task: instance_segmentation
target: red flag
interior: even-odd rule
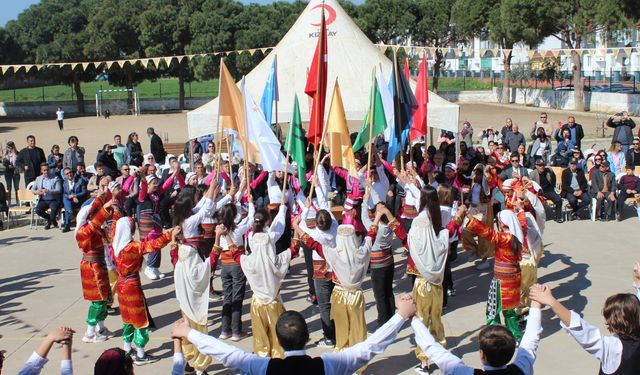
[[[416,87],[415,96],[418,106],[418,108],[414,114],[413,119],[412,127],[410,131],[410,139],[411,141],[427,134],[427,103],[429,102],[428,85],[428,79],[426,57],[424,54],[420,65]]]
[[[407,80],[407,82],[410,82],[410,75],[409,66],[409,62],[408,58],[405,58],[403,69],[404,70],[404,74]]]
[[[307,79],[305,89],[305,93],[313,99],[313,103],[311,111],[309,130],[307,136],[310,143],[316,145],[320,144],[323,131],[325,103],[326,99],[327,81],[327,49],[326,28],[324,12],[324,4],[323,6],[320,31],[317,45]]]

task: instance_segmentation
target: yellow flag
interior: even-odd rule
[[[221,60],[219,94],[219,109],[220,123],[221,127],[236,133],[242,140],[247,140],[244,121],[243,100],[242,95],[233,78],[227,68],[223,60]]]
[[[331,101],[326,127],[325,144],[330,151],[331,165],[341,167],[347,170],[351,176],[357,177],[358,173],[355,166],[355,159],[347,122],[343,106],[339,85],[336,79],[334,91]]]

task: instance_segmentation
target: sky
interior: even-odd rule
[[[2,10],[0,13],[0,27],[4,27],[9,20],[16,19],[19,14],[25,9],[29,7],[30,5],[38,3],[41,0],[2,0],[2,5],[1,3]],[[246,3],[252,3],[267,4],[273,2],[273,0],[240,0],[241,2]],[[359,4],[365,0],[352,0],[354,3]]]

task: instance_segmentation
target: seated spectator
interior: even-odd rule
[[[520,157],[517,152],[511,153],[510,161],[510,165],[503,170],[499,175],[499,178],[503,181],[510,178],[520,178],[524,176],[528,177],[529,175],[528,170],[520,164]]]
[[[537,135],[529,151],[529,157],[535,161],[542,159],[545,163],[549,163],[550,159],[551,151],[551,141],[546,135],[544,128],[538,128],[536,131]]]
[[[622,173],[625,165],[626,164],[625,155],[622,148],[622,144],[617,141],[613,141],[609,150],[607,154],[607,159],[611,166],[611,170],[616,176]]]
[[[634,167],[640,166],[640,138],[634,138],[632,145],[632,148],[629,149],[625,155],[625,164]]]
[[[104,173],[114,179],[119,175],[117,162],[113,155],[113,147],[116,147],[108,144],[104,144],[102,150],[98,154],[96,161],[96,163],[100,163],[103,165]]]
[[[541,304],[533,300],[530,310],[524,335],[519,344],[508,328],[499,324],[487,326],[480,331],[479,338],[480,355],[484,370],[478,370],[467,366],[461,359],[442,347],[433,337],[427,328],[420,319],[413,319],[411,325],[414,330],[417,343],[427,357],[431,359],[445,375],[456,374],[518,374],[530,375],[534,373],[533,369],[540,337],[542,331],[541,322]],[[532,290],[545,289],[539,285],[533,285]],[[518,350],[514,360],[509,364],[514,354]]]
[[[96,173],[89,178],[87,185],[87,190],[91,197],[96,197],[99,184],[101,178],[105,176],[105,172],[104,165],[98,161],[94,166]]]
[[[207,144],[207,152],[202,155],[202,159],[201,160],[205,166],[207,173],[211,172],[214,168],[214,163],[217,157],[216,151],[216,147],[215,143],[212,141]]]
[[[581,125],[575,122],[575,116],[569,116],[567,122],[561,126],[560,131],[564,131],[567,128],[570,132],[570,139],[576,144],[577,148],[581,148],[581,141],[584,137],[584,133],[583,129]],[[561,143],[562,139],[560,137],[556,136],[556,141]]]
[[[578,168],[577,161],[578,160],[572,159],[569,162],[569,168],[564,169],[562,173],[561,190],[561,196],[569,201],[569,203],[573,210],[571,217],[571,219],[579,219],[583,209],[589,206],[591,198],[588,192],[588,183],[582,170]]]
[[[495,158],[496,162],[496,167],[500,172],[509,165],[509,161],[510,153],[507,146],[506,148],[504,144],[497,144],[495,151],[490,155]]]
[[[73,374],[72,361],[72,347],[73,335],[75,331],[68,327],[60,327],[47,335],[29,358],[17,375],[35,375],[40,374],[43,368],[48,361],[47,357],[54,343],[60,344],[62,349],[62,359],[60,365],[60,374],[65,375],[69,375]]]
[[[618,190],[617,203],[616,220],[621,221],[626,199],[632,197],[636,197],[636,209],[638,213],[638,218],[640,218],[640,178],[634,174],[634,168],[630,165],[625,165],[625,175],[621,176],[619,181],[617,184]]]
[[[520,165],[528,169],[532,167],[531,159],[527,153],[525,152],[525,148],[524,144],[520,144],[517,149],[517,153],[519,157],[520,162],[519,160]]]
[[[204,184],[207,177],[207,173],[205,169],[205,167],[202,161],[198,161],[194,163],[194,167],[195,173],[197,177],[198,184]]]
[[[276,335],[279,343],[285,351],[285,358],[282,359],[258,356],[257,354],[248,353],[189,327],[188,321],[182,320],[176,322],[172,330],[172,337],[186,339],[198,348],[201,353],[209,355],[221,361],[224,366],[237,372],[248,375],[279,374],[299,374],[303,373],[318,374],[336,374],[345,375],[354,373],[368,363],[375,355],[383,352],[387,346],[394,341],[398,331],[402,326],[404,322],[415,315],[416,308],[410,295],[396,297],[397,313],[364,341],[338,352],[323,353],[320,358],[311,358],[304,352],[309,338],[308,328],[303,316],[299,313],[294,311],[286,311],[279,318],[276,324]]]
[[[542,289],[532,289],[530,296],[531,300],[550,306],[554,313],[559,318],[561,327],[572,336],[583,349],[600,361],[600,374],[638,374],[638,358],[640,354],[638,343],[640,339],[640,282],[640,263],[636,263],[633,270],[633,286],[636,294],[624,293],[615,294],[607,298],[602,310],[606,327],[613,335],[604,337],[599,329],[582,319],[579,314],[568,309],[554,297],[550,289],[546,286]]]
[[[63,197],[63,204],[65,212],[63,232],[70,232],[70,221],[74,216],[75,218],[74,211],[80,208],[88,196],[87,188],[85,180],[77,174],[74,175],[70,168],[64,168]]]
[[[49,167],[47,163],[41,163],[40,168],[41,174],[36,179],[31,189],[33,193],[39,196],[39,197],[35,210],[36,214],[46,220],[47,222],[44,228],[46,231],[52,227],[50,226],[58,227],[57,218],[60,206],[62,190],[60,178],[56,175],[50,173]],[[50,213],[46,213],[47,209],[51,209]]]
[[[586,174],[588,172],[587,161],[583,156],[581,150],[576,147],[572,151],[571,149],[572,154],[572,158],[575,158],[578,162],[578,168],[582,169]]]
[[[192,142],[187,141],[184,147],[183,154],[187,162],[191,162],[191,148],[193,148],[194,162],[200,160],[203,154],[202,146],[200,142],[196,139],[194,139],[190,141]]]
[[[517,124],[513,124],[511,132],[508,132],[506,136],[503,141],[503,145],[504,144],[510,148],[508,149],[512,152],[517,151],[519,145],[524,145],[526,148],[526,141],[524,135],[520,131],[519,133],[519,128]]]
[[[86,167],[84,163],[85,162],[78,162],[76,167],[75,170],[75,174],[83,179],[87,185],[92,175],[86,171]]]
[[[570,139],[571,135],[569,129],[562,130],[562,140],[558,144],[556,151],[552,158],[552,165],[557,166],[566,167],[569,160],[572,156],[572,150],[577,147],[574,142]]]
[[[556,177],[554,172],[550,169],[546,167],[544,160],[538,159],[535,163],[535,169],[529,174],[529,178],[537,183],[541,187],[543,196],[554,203],[555,209],[555,222],[561,223],[564,221],[562,217],[562,198],[556,192]]]
[[[596,217],[598,220],[607,221],[613,218],[615,208],[616,196],[616,179],[614,174],[610,170],[610,164],[607,160],[600,164],[599,170],[593,172],[591,183],[591,195],[596,197]]]

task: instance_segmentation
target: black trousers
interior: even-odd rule
[[[58,200],[46,200],[40,199],[37,204],[35,208],[36,214],[45,219],[49,225],[53,223],[56,219],[58,215],[59,209],[61,205]],[[49,214],[45,211],[50,208],[52,213]]]
[[[385,323],[392,317],[395,312],[395,301],[393,291],[394,265],[392,264],[388,266],[380,268],[371,268],[371,278],[374,297],[376,302],[378,327],[382,326]]]
[[[449,244],[449,253],[445,263],[445,269],[443,281],[442,285],[443,289],[443,306],[446,306],[448,301],[448,296],[447,291],[454,289],[454,285],[452,276],[451,263],[455,261],[458,255],[457,251],[458,245],[458,241]]]
[[[573,209],[574,213],[578,213],[581,210],[589,205],[590,203],[591,198],[587,192],[582,192],[582,194],[578,197],[577,197],[571,193],[565,193],[565,199],[567,199],[570,205]],[[582,200],[579,204],[578,199]]]
[[[172,198],[170,192],[167,192],[162,198],[159,203],[159,212],[163,227],[164,226],[168,226],[172,225],[172,220],[170,214],[170,210],[171,206],[175,203],[175,198]]]
[[[319,309],[320,309],[321,322],[323,333],[325,338],[335,341],[335,326],[333,321],[331,318],[331,303],[330,299],[335,284],[331,280],[319,279],[314,279],[316,295]]]
[[[634,197],[634,195],[632,194],[627,194],[626,189],[621,189],[623,190],[619,190],[617,198],[617,210],[616,212],[621,216],[623,212],[625,205],[625,201],[630,197]]]
[[[307,281],[309,293],[310,296],[316,296],[316,290],[314,281],[313,276],[313,262],[312,255],[313,251],[308,247],[303,244],[301,244],[304,256],[305,265],[307,276]]]
[[[559,194],[552,190],[548,191],[544,191],[543,194],[545,198],[553,202],[555,206],[555,209],[554,214],[556,220],[558,220],[562,218],[562,199]]]

